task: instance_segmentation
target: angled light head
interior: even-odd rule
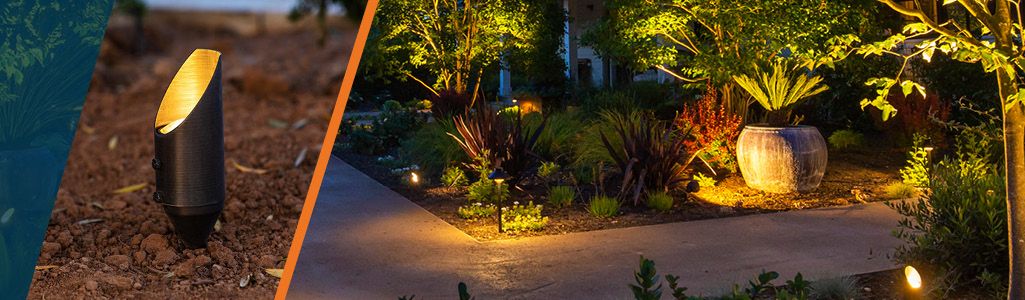
[[[220,53],[212,50],[199,49],[194,51],[184,63],[170,84],[159,107],[154,125],[154,158],[152,162],[156,177],[156,189],[153,199],[163,206],[178,235],[190,247],[204,247],[223,208],[225,197],[225,178],[223,128],[223,114]]]
[[[161,102],[155,122],[155,128],[161,133],[166,134],[177,128],[190,114],[202,98],[218,69],[221,53],[217,51],[204,49],[196,49],[184,63],[171,82]]]

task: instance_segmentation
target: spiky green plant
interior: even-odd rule
[[[594,216],[600,218],[607,218],[615,216],[619,213],[620,206],[620,202],[618,199],[602,195],[591,197],[587,210]]]
[[[752,78],[745,75],[733,76],[734,81],[754,98],[768,113],[766,117],[767,123],[772,126],[782,126],[789,122],[791,109],[796,104],[807,98],[828,90],[827,86],[821,84],[822,80],[820,76],[809,76],[803,72],[803,68],[790,68],[780,62],[774,62],[770,73],[756,67],[758,75]]]
[[[646,200],[648,207],[653,209],[659,212],[667,212],[672,209],[674,202],[674,198],[666,192],[662,191],[658,191],[654,192],[648,192]]]
[[[696,158],[696,154],[688,154],[684,143],[687,133],[680,133],[667,123],[648,115],[638,119],[633,119],[627,115],[610,112],[603,112],[603,117],[612,120],[613,134],[600,133],[600,138],[608,153],[622,174],[622,180],[619,196],[632,199],[634,206],[640,205],[641,195],[644,190],[655,191],[668,191],[678,187],[688,179],[685,175],[686,167]]]
[[[548,196],[548,201],[549,205],[556,207],[566,207],[571,205],[576,196],[576,192],[574,188],[569,186],[554,186],[549,189]]]

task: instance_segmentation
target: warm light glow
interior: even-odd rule
[[[916,289],[921,288],[922,284],[922,279],[918,271],[913,267],[909,265],[905,267],[904,272],[908,283],[911,288]]]
[[[495,183],[500,185],[501,184],[505,181],[504,180],[503,178],[498,178],[494,179]]]
[[[525,100],[523,101],[519,101],[517,105],[519,109],[521,115],[526,115],[535,112],[541,112],[541,105],[540,101],[536,100]]]
[[[413,172],[412,171],[410,179],[411,183],[416,184],[420,183],[419,182],[419,177],[417,173]]]
[[[166,134],[170,132],[180,125],[185,120],[201,99],[207,88],[216,70],[220,56],[220,52],[203,49],[196,49],[183,64],[172,80],[165,94],[158,110],[155,125],[161,133]]]

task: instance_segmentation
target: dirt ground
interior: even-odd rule
[[[458,207],[467,203],[465,188],[433,187],[410,187],[398,176],[391,173],[390,169],[377,163],[375,158],[342,151],[334,153],[350,164],[478,240],[494,240],[529,236],[548,235],[686,221],[832,206],[854,205],[867,202],[889,200],[883,196],[886,184],[900,180],[899,170],[904,164],[905,154],[899,149],[864,149],[845,151],[831,151],[827,171],[819,188],[810,193],[770,194],[748,188],[738,173],[722,178],[717,186],[703,189],[695,194],[673,194],[677,200],[672,210],[666,213],[659,213],[643,207],[636,207],[624,204],[620,210],[620,215],[606,219],[595,218],[587,212],[585,200],[593,193],[587,188],[581,188],[575,201],[570,207],[562,208],[545,207],[542,215],[549,217],[549,223],[544,229],[537,232],[499,233],[497,229],[497,216],[476,220],[464,220],[457,215]],[[546,203],[544,187],[527,188],[528,193],[513,193],[510,201]]]
[[[144,29],[146,40],[143,48],[134,47],[130,19],[112,17],[102,48],[38,263],[29,299],[74,299],[129,298],[169,299],[188,298],[272,298],[279,280],[265,270],[282,268],[287,254],[355,36],[355,25],[336,25],[325,47],[317,47],[314,30],[293,28],[250,15],[150,12]],[[222,51],[227,196],[225,209],[206,249],[187,250],[172,232],[172,228],[161,207],[152,200],[155,181],[150,162],[153,156],[153,120],[165,90],[181,63],[197,47]],[[250,24],[254,30],[240,30],[238,25]],[[202,24],[186,20],[203,20]]]

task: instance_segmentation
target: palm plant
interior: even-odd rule
[[[611,142],[605,132],[600,133],[601,140],[609,155],[616,164],[623,176],[619,197],[627,197],[632,200],[634,205],[639,205],[642,191],[668,191],[684,184],[687,179],[686,168],[696,157],[697,152],[688,156],[685,140],[686,133],[681,134],[666,122],[656,119],[650,115],[640,118],[635,118],[619,113],[603,112],[603,118],[611,121],[617,143]]]
[[[803,100],[828,90],[827,86],[821,84],[822,80],[821,76],[809,76],[803,72],[799,72],[800,68],[789,68],[782,63],[773,62],[771,73],[757,68],[758,77],[752,78],[745,75],[733,76],[734,81],[747,92],[767,111],[766,120],[769,125],[779,127],[789,122],[792,107]]]

